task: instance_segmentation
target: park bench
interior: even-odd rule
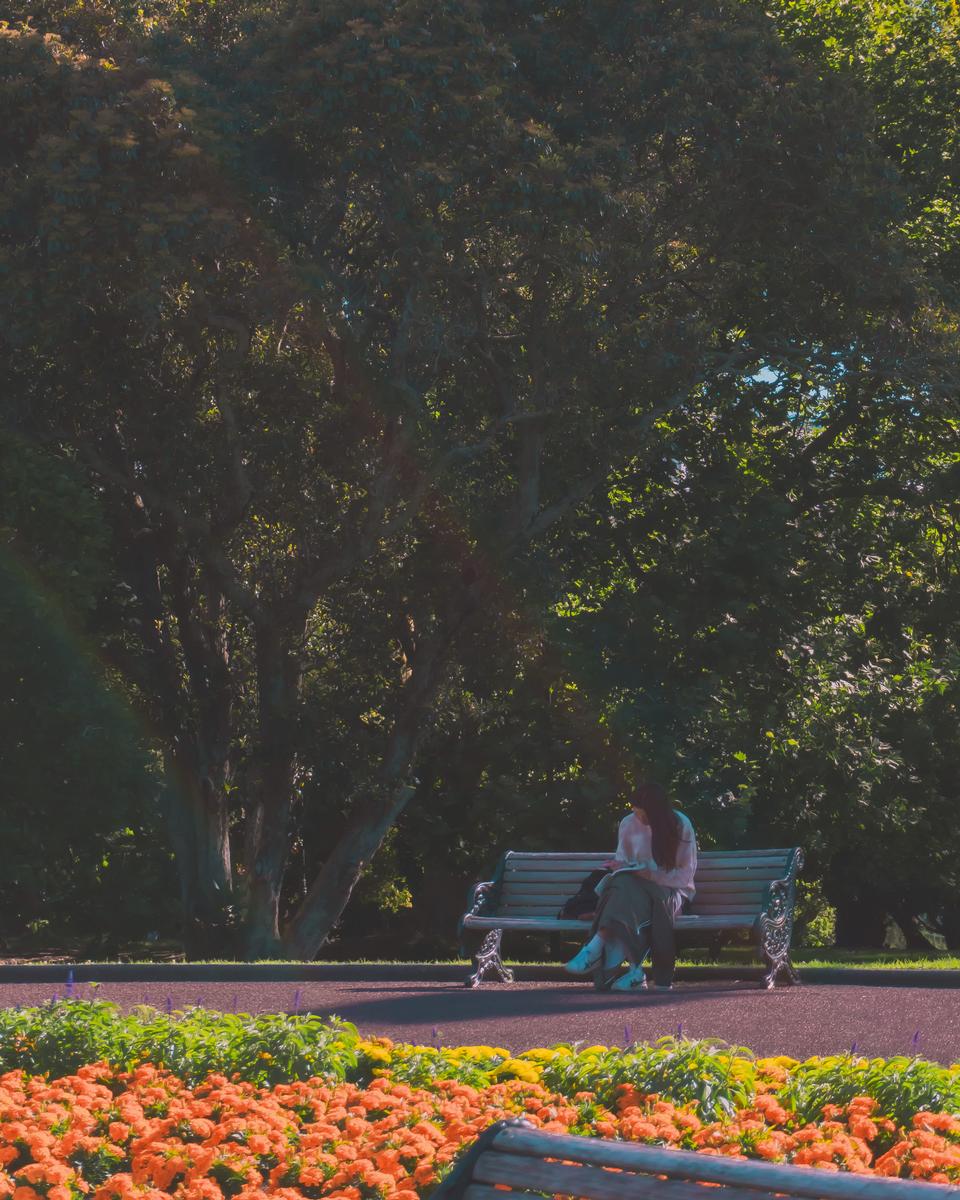
[[[678,932],[706,933],[711,939],[724,932],[744,929],[753,932],[761,957],[768,967],[763,982],[770,989],[782,973],[791,984],[799,981],[790,960],[796,876],[804,862],[801,848],[699,852],[694,899],[674,923]],[[502,856],[493,879],[473,885],[459,933],[484,933],[467,986],[475,987],[489,974],[511,983],[514,974],[503,965],[499,954],[503,932],[584,935],[588,921],[561,919],[558,914],[565,901],[576,893],[585,877],[613,858],[613,853],[508,852]]]
[[[814,1167],[782,1165],[651,1146],[637,1143],[547,1133],[522,1120],[500,1121],[488,1127],[432,1194],[431,1200],[504,1200],[507,1194],[516,1193],[516,1200],[529,1200],[530,1194],[582,1198],[586,1200],[773,1200],[774,1196],[789,1200],[933,1200],[958,1194],[955,1186],[850,1173],[831,1173]]]

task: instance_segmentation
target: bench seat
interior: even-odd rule
[[[772,988],[782,974],[791,983],[799,982],[789,958],[793,921],[796,876],[804,861],[801,848],[790,848],[699,852],[694,897],[674,923],[678,931],[716,933],[745,929],[754,932],[760,953],[768,967],[763,983]],[[614,856],[612,852],[507,852],[500,860],[493,879],[473,885],[460,926],[461,936],[474,932],[486,935],[475,957],[475,969],[466,984],[474,988],[489,974],[511,983],[513,976],[499,958],[503,933],[584,934],[589,927],[588,919],[561,919],[558,914],[566,900],[577,893],[584,878]]]

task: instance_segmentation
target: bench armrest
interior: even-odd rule
[[[464,930],[464,921],[466,917],[484,915],[490,903],[491,898],[497,891],[497,880],[478,882],[472,886],[469,894],[466,911],[460,919],[458,926],[459,949],[462,956],[466,956],[463,934]]]
[[[783,877],[773,881],[769,884],[758,921],[764,918],[769,921],[779,921],[788,920],[792,923],[792,918],[795,901],[795,886],[797,876],[804,863],[804,855],[801,848],[796,848],[791,857],[787,874]]]
[[[473,885],[470,892],[466,911],[464,916],[474,916],[485,915],[485,909],[487,909],[490,898],[496,887],[495,881],[483,881]]]

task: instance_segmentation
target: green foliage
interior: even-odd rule
[[[501,1068],[507,1063],[503,1076],[509,1078],[519,1077],[512,1067],[514,1061],[508,1051],[495,1047],[446,1048],[417,1045],[396,1044],[386,1054],[376,1046],[362,1048],[358,1081],[366,1084],[375,1072],[389,1071],[391,1078],[415,1087],[428,1087],[439,1079],[452,1079],[471,1086],[482,1087],[499,1078]],[[536,1077],[532,1070],[530,1078]]]
[[[0,1010],[0,1070],[20,1069],[53,1078],[74,1072],[85,1063],[104,1061],[124,1070],[145,1062],[164,1066],[193,1085],[212,1073],[234,1075],[259,1085],[322,1076],[342,1081],[357,1065],[357,1033],[353,1026],[336,1018],[325,1020],[313,1015],[265,1014],[225,1014],[201,1008],[165,1013],[144,1006],[125,1015],[111,1002],[70,999],[30,1009]]]
[[[756,1076],[749,1050],[731,1047],[720,1041],[663,1037],[654,1044],[624,1049],[600,1047],[577,1051],[561,1048],[555,1057],[544,1065],[542,1083],[570,1097],[578,1091],[593,1091],[602,1104],[614,1106],[619,1085],[629,1084],[640,1092],[657,1093],[677,1104],[696,1102],[699,1114],[706,1121],[732,1115],[738,1107],[747,1107],[754,1092]]]
[[[834,945],[836,930],[836,911],[825,901],[819,881],[801,880],[797,886],[797,898],[795,914],[794,942],[797,947],[814,948],[828,947]]]
[[[919,1111],[960,1111],[960,1072],[919,1058],[900,1057],[867,1059],[848,1054],[815,1059],[796,1064],[790,1069],[787,1082],[779,1091],[778,1098],[786,1107],[795,1111],[800,1122],[820,1119],[824,1104],[845,1105],[856,1095],[868,1095],[878,1100],[880,1113],[892,1118],[901,1126],[909,1127],[913,1117]]]
[[[907,199],[904,228],[955,306],[960,293],[960,152],[960,122],[956,102],[957,77],[960,70],[960,15],[952,0],[881,0],[780,0],[771,7],[781,29],[790,43],[819,57],[824,52],[833,69],[857,74],[870,88],[876,108],[879,140],[900,173]]]
[[[50,937],[90,935],[94,929],[116,937],[140,936],[167,923],[170,903],[164,892],[172,883],[169,854],[163,851],[153,798],[156,788],[144,733],[132,714],[118,679],[97,656],[98,609],[111,588],[104,515],[73,462],[0,432],[0,722],[0,772],[4,780],[4,800],[0,810],[0,835],[7,858],[0,884],[0,935],[10,935],[30,926],[47,928]]]
[[[112,1003],[69,999],[35,1008],[0,1009],[0,1072],[18,1069],[56,1079],[92,1062],[105,1062],[120,1070],[131,1070],[143,1062],[165,1067],[192,1086],[214,1073],[264,1086],[315,1077],[366,1084],[378,1073],[419,1088],[450,1078],[479,1088],[508,1078],[540,1083],[571,1100],[579,1092],[593,1093],[592,1103],[613,1110],[624,1085],[679,1105],[691,1105],[702,1121],[720,1120],[752,1105],[759,1083],[769,1090],[771,1078],[780,1079],[775,1096],[799,1124],[821,1119],[824,1104],[844,1105],[859,1094],[875,1097],[881,1114],[908,1128],[917,1111],[960,1111],[960,1064],[947,1068],[920,1058],[867,1059],[848,1054],[797,1062],[786,1058],[757,1060],[749,1050],[717,1041],[666,1037],[653,1044],[636,1044],[627,1048],[568,1045],[528,1050],[516,1056],[496,1046],[439,1047],[360,1039],[354,1026],[338,1019],[284,1014],[225,1014],[200,1008],[165,1013],[143,1006],[123,1015]]]
[[[624,783],[643,770],[661,775],[690,810],[706,846],[804,841],[843,941],[871,940],[888,912],[922,940],[921,921],[956,925],[955,721],[957,716],[955,318],[950,311],[956,253],[955,12],[945,4],[782,3],[773,10],[695,0],[577,3],[333,3],[280,9],[255,0],[14,4],[0,33],[0,276],[0,423],[37,457],[42,505],[17,504],[17,556],[30,579],[68,579],[116,690],[143,714],[167,783],[163,796],[179,889],[154,866],[135,893],[168,906],[177,891],[187,931],[223,947],[236,913],[248,916],[247,954],[310,957],[333,926],[354,883],[399,818],[396,839],[361,883],[355,931],[449,940],[465,882],[506,847],[608,842]],[[56,653],[38,674],[61,698],[39,687],[21,714],[56,714],[36,731],[72,769],[49,794],[60,804],[96,772],[117,781],[118,807],[76,804],[91,831],[62,885],[44,863],[38,903],[16,919],[58,921],[83,872],[97,884],[104,859],[140,866],[142,761],[111,753],[122,738],[63,738],[89,694]],[[54,761],[28,748],[17,764],[17,797],[49,791]],[[50,620],[20,583],[8,605],[26,647]],[[63,529],[62,571],[34,529],[57,521]],[[114,922],[129,905],[97,905],[92,922]],[[27,457],[11,473],[25,496],[31,476]],[[20,666],[3,682],[24,696]]]

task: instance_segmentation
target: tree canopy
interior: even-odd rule
[[[753,5],[702,0],[582,0],[563,6],[483,0],[112,5],[19,4],[2,34],[0,257],[0,415],[4,432],[81,481],[103,563],[101,621],[85,632],[162,765],[161,806],[177,868],[180,908],[193,948],[313,957],[380,851],[380,903],[406,904],[404,875],[467,871],[509,831],[540,845],[558,804],[557,838],[607,842],[618,789],[656,770],[686,803],[706,838],[725,843],[804,835],[837,908],[938,922],[956,885],[944,855],[925,891],[914,867],[890,871],[878,905],[875,872],[840,872],[836,864],[903,838],[932,854],[953,805],[951,745],[924,755],[955,715],[956,643],[952,612],[956,455],[953,209],[944,133],[912,114],[901,80],[945,106],[949,66],[931,76],[937,17],[924,16],[928,42],[888,78],[881,22],[850,24],[851,6],[784,5],[774,19]],[[892,152],[907,130],[922,161]]]

